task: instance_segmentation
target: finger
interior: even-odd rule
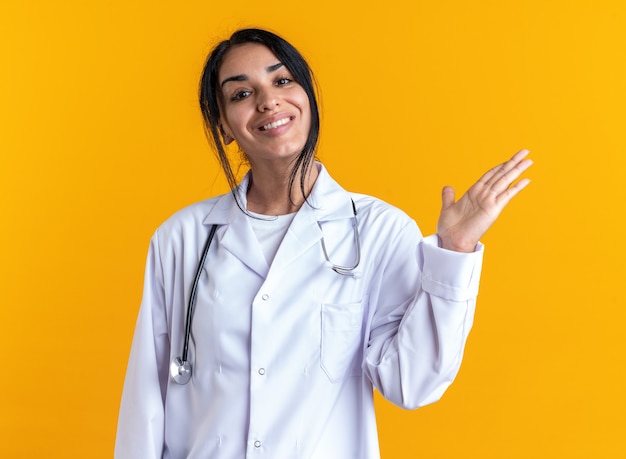
[[[526,157],[527,157],[530,152],[531,151],[527,149],[523,149],[514,154],[513,157],[509,161],[518,162],[522,160]]]
[[[447,208],[454,204],[455,200],[455,193],[454,188],[449,186],[445,186],[442,190],[442,209],[446,209]]]
[[[506,205],[522,190],[532,181],[528,178],[524,178],[509,188],[506,189],[497,199],[498,203],[503,207]]]
[[[521,163],[524,159],[531,151],[524,149],[519,151],[514,155],[507,161],[493,168],[483,175],[479,181],[480,182],[487,186],[491,186],[497,181],[504,175]]]
[[[500,193],[508,189],[515,180],[534,163],[529,159],[525,159],[520,162],[516,164],[514,168],[509,170],[502,175],[496,180],[492,183],[491,188],[495,193]]]

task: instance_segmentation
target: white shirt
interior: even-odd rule
[[[230,193],[192,205],[171,217],[153,235],[148,256],[143,297],[130,356],[119,417],[116,450],[117,459],[174,458],[370,459],[379,457],[373,398],[373,387],[392,402],[406,408],[415,408],[438,400],[457,374],[472,321],[482,261],[482,246],[469,255],[437,248],[436,236],[423,239],[414,221],[401,211],[377,199],[344,191],[319,164],[320,173],[307,203],[296,214],[270,266],[246,217]],[[208,232],[213,224],[219,225],[203,270],[193,322],[190,355],[193,372],[188,385],[178,385],[169,378],[170,359],[181,355],[188,295]],[[352,199],[356,206],[362,260],[351,277],[333,272],[331,263],[351,266],[355,258]],[[237,191],[244,206],[248,177],[244,179]],[[321,244],[322,236],[331,262],[326,261]]]
[[[268,264],[272,262],[284,237],[296,214],[294,213],[276,216],[269,216],[258,214],[248,211],[251,215],[249,222],[256,236]]]

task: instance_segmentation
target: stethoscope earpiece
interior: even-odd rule
[[[184,385],[188,383],[191,377],[192,370],[189,362],[183,362],[181,357],[177,357],[172,360],[170,367],[170,374],[172,379],[178,384]]]

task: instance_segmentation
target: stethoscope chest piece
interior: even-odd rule
[[[181,357],[176,357],[171,361],[170,368],[170,374],[172,379],[177,383],[183,385],[188,383],[191,377],[191,366],[189,362],[183,362]]]

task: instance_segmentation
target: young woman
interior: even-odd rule
[[[445,187],[437,234],[424,239],[415,223],[403,212],[375,198],[345,191],[314,158],[319,128],[319,115],[311,72],[300,53],[280,37],[261,29],[240,30],[214,49],[207,61],[201,83],[200,100],[205,123],[233,192],[198,203],[175,214],[154,233],[149,251],[144,290],[123,393],[116,445],[117,458],[240,458],[247,457],[343,459],[379,458],[372,389],[401,407],[415,408],[438,400],[457,374],[473,317],[483,250],[479,240],[505,206],[529,181],[516,179],[531,163],[524,150],[488,172],[456,202],[453,189]],[[235,141],[251,167],[239,184],[224,147]]]

